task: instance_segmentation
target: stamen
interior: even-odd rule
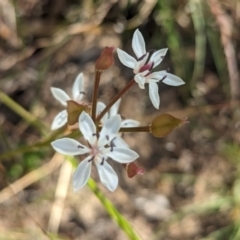
[[[149,71],[149,73],[152,69],[154,65],[154,63],[152,62],[150,62],[142,66],[139,70],[139,72]]]
[[[167,76],[166,74],[162,79],[161,78],[159,82],[163,81]]]
[[[80,94],[86,95],[86,92],[82,91],[80,91]]]
[[[110,151],[113,152],[114,142],[112,140],[110,143],[110,149],[111,147]]]
[[[102,165],[104,164],[104,160],[105,160],[103,156],[102,160],[103,161],[99,164]]]
[[[93,133],[92,136],[97,136],[95,137],[99,138],[99,133],[97,132],[98,133]]]
[[[80,145],[78,145],[78,148],[82,148],[83,150],[84,147]]]
[[[94,160],[94,156],[89,160],[87,161],[90,162]]]
[[[109,137],[110,136],[106,135],[106,138],[109,142]]]
[[[146,55],[145,53],[144,55],[137,59],[139,61],[141,61]]]
[[[153,61],[151,64],[151,66],[149,70],[150,71],[153,69],[154,63]]]
[[[146,52],[152,53],[156,52],[156,49],[151,49]]]
[[[168,67],[166,70],[166,72],[170,72],[170,68]]]

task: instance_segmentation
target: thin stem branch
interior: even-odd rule
[[[138,127],[130,127],[120,128],[119,132],[150,132],[150,126],[142,126]]]
[[[96,71],[95,73],[95,77],[94,88],[92,100],[92,118],[95,123],[96,120],[96,108],[97,104],[98,92],[100,80],[101,75],[101,71]]]
[[[101,119],[108,111],[114,104],[115,103],[135,84],[135,80],[133,79],[122,89],[123,90],[119,92],[111,101],[106,107],[99,115],[96,120],[98,121],[102,120]]]

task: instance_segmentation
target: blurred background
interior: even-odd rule
[[[156,70],[167,69],[184,80],[186,84],[180,87],[171,87],[159,82],[159,91],[161,102],[159,110],[154,109],[148,97],[148,89],[142,90],[136,85],[124,96],[120,109],[121,117],[136,119],[146,126],[157,114],[167,112],[178,118],[188,117],[190,123],[176,130],[163,139],[157,139],[147,133],[125,134],[124,136],[130,147],[139,153],[138,165],[145,169],[145,174],[129,179],[121,166],[114,166],[120,177],[119,188],[112,194],[99,184],[101,190],[131,223],[142,239],[167,240],[227,240],[240,240],[240,113],[239,109],[240,83],[238,68],[240,61],[239,51],[240,47],[240,1],[200,0],[143,0],[16,0],[0,0],[0,189],[0,239],[6,240],[17,239],[84,239],[117,240],[128,239],[118,226],[108,215],[97,198],[87,186],[74,195],[71,183],[72,168],[58,156],[52,157],[54,153],[48,142],[41,145],[41,141],[52,134],[48,130],[55,115],[63,108],[53,97],[50,91],[51,86],[63,89],[70,94],[73,82],[78,73],[83,72],[85,77],[86,93],[86,101],[91,101],[94,78],[94,64],[104,46],[116,46],[132,54],[131,42],[134,31],[138,28],[143,35],[148,49],[169,49],[165,59]],[[132,70],[123,66],[115,56],[115,66],[103,73],[99,93],[99,99],[106,103],[130,81],[133,76]],[[99,182],[97,173],[93,170],[92,177]],[[29,112],[24,112],[16,106],[16,102]],[[34,115],[40,120],[32,121]]]

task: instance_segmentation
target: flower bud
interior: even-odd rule
[[[95,69],[99,71],[103,71],[109,68],[113,65],[114,61],[113,52],[115,48],[115,47],[111,46],[113,47],[105,47],[102,52],[100,56],[97,60],[95,65]]]
[[[133,178],[135,176],[139,174],[143,174],[144,173],[144,169],[139,167],[133,162],[132,162],[128,164],[123,164],[124,167],[127,172],[129,178]]]
[[[178,127],[180,127],[185,124],[188,123],[187,118],[182,120],[174,117],[172,115],[168,114],[160,114],[153,120],[151,125],[150,126],[150,130],[153,136],[156,137],[165,137],[175,129]]]
[[[68,119],[67,123],[70,125],[73,125],[78,122],[79,115],[83,112],[83,111],[88,112],[90,111],[90,107],[85,103],[78,103],[72,100],[68,100],[70,101],[67,101],[67,107]]]

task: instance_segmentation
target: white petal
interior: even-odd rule
[[[132,41],[132,46],[133,50],[137,57],[138,58],[142,57],[146,52],[145,43],[144,39],[140,31],[137,29],[134,33]]]
[[[105,145],[105,144],[110,142],[115,136],[118,132],[120,128],[121,123],[121,119],[120,115],[115,115],[107,120],[103,126],[103,127],[100,133],[99,144],[101,145]]]
[[[152,79],[156,81],[159,81],[165,77],[167,77],[167,72],[165,71],[156,71],[158,72],[154,72],[148,75],[147,78],[149,81]]]
[[[110,109],[109,113],[109,117],[110,117],[114,116],[118,114],[118,110],[121,102],[121,99],[119,99]]]
[[[67,106],[67,101],[71,99],[70,98],[66,92],[58,88],[51,87],[51,91],[55,99],[59,101],[62,105]]]
[[[158,86],[157,83],[151,81],[150,83],[149,81],[149,95],[150,99],[152,102],[153,106],[157,109],[159,109],[160,101],[158,90]]]
[[[126,119],[121,122],[121,127],[136,127],[140,125],[140,122],[137,121],[132,119]]]
[[[131,56],[122,50],[118,48],[117,47],[117,52],[119,59],[122,63],[124,65],[132,69],[134,69],[137,63],[136,59]]]
[[[96,163],[97,168],[101,182],[107,189],[113,192],[117,187],[118,183],[118,177],[112,167],[105,161],[104,162],[102,165],[98,163]]]
[[[160,64],[162,61],[167,52],[168,49],[166,48],[164,49],[162,49],[157,51],[153,53],[149,61],[152,62],[154,62],[153,68]]]
[[[139,157],[139,155],[134,151],[130,149],[126,148],[113,147],[111,152],[106,153],[107,156],[120,163],[128,163],[133,161]]]
[[[64,111],[59,112],[55,117],[53,121],[51,126],[51,130],[55,130],[62,127],[63,126],[67,123],[67,117],[68,115],[66,110],[62,110]]]
[[[185,82],[180,78],[175,75],[168,73],[167,72],[167,77],[163,80],[163,84],[164,83],[171,86],[179,86],[185,84]]]
[[[113,142],[116,147],[123,148],[128,148],[129,147],[127,143],[119,136],[116,136],[113,141]]]
[[[105,109],[106,105],[105,104],[101,102],[97,102],[97,109],[96,110],[97,116]],[[104,123],[105,123],[108,118],[108,113],[107,113],[102,117],[101,122]]]
[[[83,111],[79,117],[79,128],[85,139],[91,144],[93,144],[96,140],[96,127],[91,117],[84,111]]]
[[[76,78],[72,89],[73,99],[78,102],[79,101],[82,99],[84,90],[84,77],[83,73],[80,73]]]
[[[89,156],[81,162],[78,166],[75,172],[74,171],[73,180],[73,184],[74,192],[75,192],[82,188],[87,182],[90,176],[92,163],[93,162],[89,162],[90,158],[91,160],[91,156]]]
[[[136,82],[137,82],[139,86],[139,88],[144,89],[145,88],[144,84],[145,86],[145,80],[146,78],[140,73],[134,76],[135,83]]]
[[[77,155],[81,155],[89,152],[89,148],[83,145],[77,141],[73,139],[69,138],[63,138],[61,139],[56,140],[52,142],[51,143],[52,147],[58,152],[65,155],[70,155],[72,156]]]

